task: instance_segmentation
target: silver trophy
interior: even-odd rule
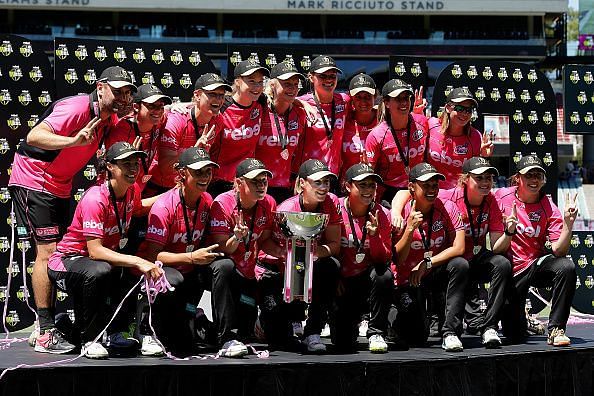
[[[328,222],[328,215],[324,214],[304,212],[277,212],[275,215],[280,228],[287,239],[287,256],[285,270],[284,298],[286,302],[290,302],[294,300],[301,300],[307,303],[311,302],[312,292],[313,266],[314,256],[314,241],[317,236],[323,232]]]

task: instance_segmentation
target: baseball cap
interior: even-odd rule
[[[352,166],[346,171],[345,175],[345,179],[347,182],[356,181],[360,181],[364,179],[369,177],[373,177],[377,182],[382,183],[383,179],[379,175],[375,173],[373,168],[369,165],[365,163],[359,163]]]
[[[431,165],[427,163],[423,162],[416,165],[410,170],[409,177],[409,181],[413,182],[416,181],[426,181],[434,177],[437,177],[442,180],[446,179],[444,175],[440,173]]]
[[[209,155],[207,151],[201,148],[194,147],[190,147],[182,152],[179,158],[178,163],[176,167],[179,169],[184,168],[188,168],[198,170],[210,165],[211,165],[219,169],[219,165],[211,160]]]
[[[397,97],[404,92],[409,92],[412,96],[414,93],[412,86],[404,81],[399,79],[392,79],[385,84],[382,89],[382,96],[388,96],[393,98]]]
[[[376,95],[376,85],[374,81],[370,76],[363,73],[360,73],[352,78],[349,85],[349,92],[351,97],[362,91],[370,93],[372,95]]]
[[[486,159],[482,157],[473,157],[463,162],[462,173],[471,173],[477,175],[482,174],[486,172],[490,172],[499,177],[499,172],[495,167],[491,166],[490,162]]]
[[[294,76],[298,76],[305,81],[305,76],[299,72],[294,64],[290,62],[284,61],[276,64],[271,70],[270,77],[275,78],[281,80],[286,80]]]
[[[247,76],[252,74],[257,71],[261,71],[267,76],[271,75],[268,69],[260,65],[259,63],[252,59],[248,59],[238,63],[235,67],[234,72],[234,77]]]
[[[543,163],[536,155],[526,155],[528,156],[523,156],[517,164],[516,169],[517,167],[517,171],[521,174],[526,174],[529,170],[537,169],[545,173],[546,173]]]
[[[236,169],[236,177],[244,177],[250,179],[252,179],[263,173],[267,173],[269,177],[273,177],[272,171],[269,171],[261,161],[253,158],[247,158],[238,165]]]
[[[107,162],[112,162],[123,159],[128,158],[129,156],[137,154],[143,157],[147,157],[146,153],[142,151],[137,149],[129,143],[125,141],[121,141],[114,144],[107,150],[105,158]]]
[[[172,99],[168,96],[163,93],[160,88],[155,85],[151,84],[143,84],[138,87],[137,91],[134,95],[134,103],[144,102],[149,103],[154,103],[159,100],[163,100],[165,104],[172,104]]]
[[[121,88],[125,86],[130,86],[135,92],[137,88],[133,83],[130,74],[126,70],[119,66],[112,66],[103,70],[97,82],[106,82],[111,86],[115,88]]]
[[[324,55],[320,55],[314,59],[311,63],[309,71],[313,73],[323,73],[329,70],[333,69],[342,74],[342,70],[337,67],[336,63],[333,58]]]
[[[232,87],[220,76],[214,73],[205,73],[200,76],[196,81],[195,86],[195,90],[202,89],[200,90],[210,91],[214,90],[220,87],[224,87],[226,91],[232,92]]]
[[[319,160],[315,159],[311,159],[302,163],[299,169],[299,174],[298,172],[300,178],[309,178],[313,180],[319,180],[326,176],[331,176],[336,178],[337,176],[329,170],[328,166],[323,162]]]
[[[475,106],[478,106],[478,102],[468,88],[464,87],[459,87],[452,90],[447,96],[447,101],[454,103],[460,103],[467,100],[471,100]]]

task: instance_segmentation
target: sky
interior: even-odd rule
[[[577,10],[579,7],[579,0],[568,0],[569,6],[569,7]]]

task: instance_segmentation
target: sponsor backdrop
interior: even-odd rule
[[[594,134],[594,66],[576,65],[565,65],[563,69],[563,83],[564,93],[563,97],[564,105],[564,122],[566,133],[583,134]]]
[[[427,88],[428,78],[428,71],[426,58],[397,56],[390,56],[389,65],[389,78],[391,79],[398,78],[412,85],[415,90],[419,89],[421,86],[425,88],[425,93]],[[383,85],[378,85],[380,90]]]

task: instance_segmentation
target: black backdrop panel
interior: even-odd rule
[[[515,164],[523,155],[536,154],[542,159],[548,169],[545,190],[556,202],[557,188],[557,113],[555,94],[548,79],[543,73],[526,64],[488,60],[474,60],[452,63],[443,70],[435,84],[432,107],[433,116],[437,116],[445,104],[447,94],[455,87],[467,87],[477,97],[479,104],[479,111],[472,123],[481,131],[484,129],[484,114],[509,115],[509,138],[510,152],[509,165],[510,173],[515,172]]]
[[[410,57],[391,55],[389,62],[389,78],[391,79],[398,78],[412,85],[415,90],[420,88],[422,85],[426,90],[428,82],[428,73],[427,62],[425,58],[414,57]]]
[[[577,276],[576,291],[572,306],[577,310],[584,313],[594,314],[594,294],[593,290],[594,286],[594,233],[586,231],[573,232],[571,243],[570,254],[576,266]]]
[[[594,66],[578,65],[565,65],[563,69],[563,83],[564,93],[563,97],[564,105],[564,119],[565,131],[568,133],[581,134],[594,134]]]

